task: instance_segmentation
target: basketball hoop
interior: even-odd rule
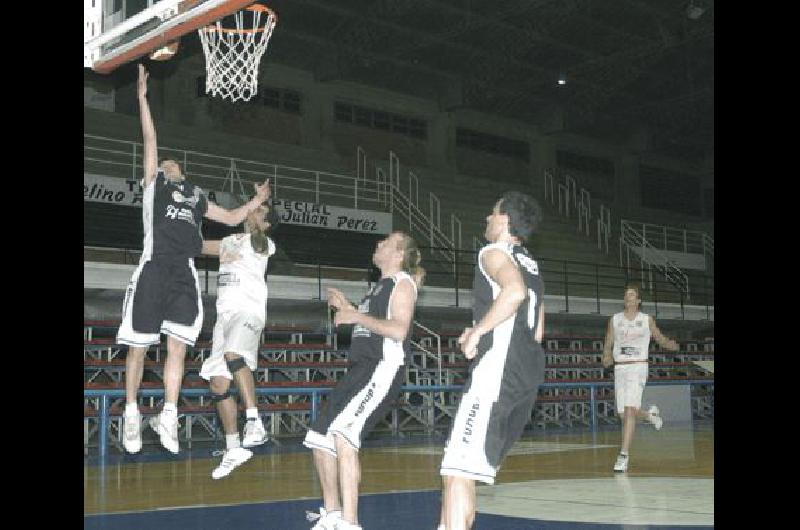
[[[220,21],[197,30],[201,41],[206,59],[206,93],[236,102],[237,100],[248,101],[257,93],[257,77],[260,60],[265,51],[277,21],[277,16],[271,9],[255,3],[234,14],[236,28],[223,28]]]

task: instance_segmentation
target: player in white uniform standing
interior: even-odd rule
[[[623,416],[623,438],[622,447],[614,467],[615,472],[627,472],[629,457],[629,450],[635,429],[636,419],[643,419],[652,423],[657,430],[661,429],[663,422],[658,407],[652,404],[646,412],[641,410],[642,395],[648,376],[648,365],[649,345],[651,336],[664,348],[675,352],[680,348],[677,342],[666,337],[659,330],[653,317],[639,311],[641,301],[638,288],[633,285],[625,288],[624,301],[624,311],[614,315],[609,319],[605,341],[602,363],[606,368],[614,364],[615,398],[618,415]]]
[[[229,235],[220,241],[204,241],[202,253],[221,257],[217,280],[217,319],[213,331],[211,355],[202,364],[200,376],[209,381],[212,397],[222,421],[226,440],[226,449],[222,462],[212,473],[212,478],[217,479],[224,477],[251,457],[252,453],[248,448],[266,443],[268,436],[258,413],[253,372],[257,369],[258,353],[266,320],[266,308],[268,293],[265,276],[269,258],[275,253],[275,244],[265,233],[279,222],[275,210],[263,206],[248,215],[245,223],[246,233]],[[247,421],[241,443],[237,426],[237,405],[229,390],[232,378],[236,380],[236,384],[246,408]]]

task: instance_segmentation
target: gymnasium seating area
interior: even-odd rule
[[[399,160],[398,193],[408,197],[416,220],[412,231],[420,244],[429,274],[428,285],[470,287],[475,245],[482,237],[485,216],[491,209],[497,194],[497,182],[464,174],[446,175],[427,167],[410,165],[411,160]],[[553,201],[544,200],[539,181],[514,186],[538,198],[544,208],[545,222],[529,243],[548,278],[548,293],[569,296],[614,298],[629,279],[641,282],[648,297],[659,302],[713,305],[713,276],[699,271],[687,271],[691,295],[682,298],[670,281],[639,267],[622,267],[613,233],[609,254],[598,249],[593,224],[590,237],[576,231],[576,216],[562,216]],[[284,147],[264,141],[258,156],[242,154],[253,141],[243,137],[217,132],[212,143],[199,143],[195,150],[214,145],[205,152],[163,149],[165,155],[185,161],[190,178],[206,189],[225,189],[226,166],[234,164],[244,179],[266,178],[276,174],[275,196],[285,200],[317,201],[332,205],[353,206],[352,188],[354,160],[342,154],[334,163],[329,154],[294,147],[288,152],[306,156],[301,163],[287,157]],[[328,230],[324,237],[306,228],[286,225],[274,234],[280,250],[274,261],[285,272],[295,275],[307,275],[297,264],[344,268],[368,268],[371,251],[378,238],[374,234],[344,233]],[[116,113],[108,113],[86,108],[85,113],[89,133],[84,138],[86,172],[128,178],[137,171],[137,140],[129,139],[135,119]],[[136,209],[87,201],[84,208],[84,238],[86,246],[107,247],[112,240],[115,247],[136,250],[141,244],[141,227]],[[382,210],[388,207],[376,176],[379,169],[388,175],[387,153],[369,152],[366,158],[363,183],[356,185],[359,204],[368,209]],[[455,253],[455,260],[439,251],[441,240],[429,241],[426,224],[434,218],[439,230],[448,238],[456,226],[461,235],[461,250]],[[160,141],[169,146],[188,146],[185,127],[165,123],[159,133]],[[220,238],[231,232],[227,227],[206,222],[203,228],[206,239]],[[394,208],[393,227],[409,231],[409,221]],[[332,181],[326,185],[312,182],[322,167]],[[296,166],[271,166],[266,159],[275,164],[290,163]],[[264,162],[250,162],[254,157]]]
[[[256,378],[260,412],[270,433],[278,441],[303,435],[326,394],[348,369],[347,350],[327,328],[272,326],[265,329]],[[320,171],[351,180],[356,158],[210,131],[204,138],[175,123],[159,123],[160,154],[182,159],[188,175],[206,189],[224,189],[224,164],[235,163],[244,176],[246,162],[266,157],[275,164],[283,164],[276,196],[288,200],[315,200],[311,187],[300,182]],[[602,337],[561,331],[559,336],[546,336],[547,373],[528,427],[532,429],[591,428],[620,424],[614,406],[612,372],[601,367]],[[427,210],[428,192],[443,198],[436,225],[449,235],[451,214],[458,214],[463,241],[454,264],[432,248],[423,249],[428,286],[471,288],[475,254],[471,249],[480,235],[497,194],[498,182],[465,174],[445,175],[404,160],[398,189],[425,214],[434,212]],[[469,365],[455,344],[460,329],[431,330],[415,325],[414,361],[407,369],[405,391],[375,434],[447,433]],[[540,264],[548,296],[564,296],[569,314],[570,295],[596,301],[599,315],[601,300],[619,300],[623,286],[631,279],[642,279],[640,271],[621,268],[617,255],[599,250],[595,241],[576,232],[575,220],[561,217],[554,205],[542,200],[546,222],[530,243]],[[89,320],[84,323],[84,446],[86,455],[105,445],[104,436],[115,451],[122,451],[118,436],[122,422],[126,348],[113,344],[118,322]],[[365,281],[374,244],[382,236],[285,225],[274,236],[279,252],[270,262],[269,274]],[[138,117],[86,108],[85,171],[127,179],[137,172]],[[89,202],[85,203],[84,261],[133,264],[137,262],[142,232],[139,209]],[[649,385],[690,384],[692,413],[695,419],[714,418],[713,373],[694,363],[714,360],[712,337],[681,341],[681,352],[667,354],[652,344]],[[182,443],[221,442],[220,422],[208,397],[207,384],[197,375],[211,348],[209,327],[188,354],[180,408]],[[145,416],[160,411],[164,346],[148,351],[140,406]],[[647,301],[663,302],[685,302],[663,278],[644,286]],[[693,305],[713,307],[713,276],[692,279]],[[386,153],[369,153],[367,171],[371,180],[379,169],[389,174],[388,164],[378,159]],[[324,202],[352,207],[348,189],[324,195]],[[231,230],[212,223],[203,225],[205,238],[223,237]],[[393,227],[408,231],[410,221],[393,209]],[[514,186],[541,199],[538,182]],[[214,258],[201,258],[197,270],[216,271]],[[152,430],[142,429],[145,445],[159,445]],[[417,176],[414,201],[410,169]],[[103,395],[107,399],[108,417],[102,414]],[[258,172],[249,172],[246,179],[265,178]],[[380,209],[380,191],[377,201],[363,207]],[[417,236],[422,248],[432,242]],[[126,150],[133,148],[133,164]],[[317,202],[320,195],[317,175]]]
[[[282,439],[303,436],[314,413],[314,399],[324,395],[348,369],[347,349],[336,347],[336,338],[323,330],[294,326],[271,326],[265,329],[256,379],[260,413],[272,437],[279,443]],[[617,425],[619,421],[614,408],[613,381],[609,372],[601,367],[602,337],[545,337],[547,359],[545,384],[541,387],[528,429],[544,429]],[[413,362],[407,367],[405,390],[391,412],[376,429],[374,436],[388,435],[403,436],[412,433],[445,434],[456,408],[469,363],[457,349],[458,331],[424,332],[420,326],[415,326]],[[87,455],[97,450],[101,443],[100,395],[124,390],[126,347],[113,344],[118,321],[85,321],[84,326],[84,450]],[[655,345],[651,348],[649,384],[689,383],[692,389],[691,405],[694,419],[714,418],[713,374],[697,365],[695,361],[714,361],[713,338],[681,342],[680,352],[663,352]],[[195,347],[189,349],[185,365],[184,393],[179,404],[181,442],[190,448],[193,442],[220,442],[222,435],[216,412],[209,399],[207,384],[198,375],[202,362],[210,353],[210,330],[205,330]],[[140,398],[141,409],[145,417],[160,411],[164,352],[163,345],[148,350],[142,391],[155,390],[150,396]],[[117,451],[122,451],[118,436],[122,423],[123,396],[109,400],[108,442]],[[154,432],[144,428],[143,440],[146,445],[158,445]],[[426,391],[419,387],[430,387],[436,391]]]

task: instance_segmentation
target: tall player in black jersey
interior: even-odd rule
[[[401,232],[395,232],[378,243],[372,261],[381,270],[381,278],[356,308],[336,289],[328,289],[329,305],[336,309],[335,325],[354,324],[349,356],[351,367],[331,393],[327,404],[307,433],[304,444],[313,450],[315,464],[321,483],[324,505],[318,514],[309,514],[309,519],[317,521],[312,530],[359,530],[357,508],[360,477],[359,449],[364,438],[387,413],[392,401],[398,397],[405,373],[403,368],[410,355],[410,334],[418,288],[424,277],[424,270],[419,266],[421,257],[413,238]]]
[[[544,324],[543,285],[537,263],[521,245],[536,229],[541,219],[541,209],[534,199],[518,192],[507,192],[499,199],[487,220],[485,238],[490,242],[480,250],[474,275],[473,294],[473,326],[465,329],[458,340],[466,357],[473,360],[441,465],[443,480],[442,510],[439,529],[464,530],[472,526],[475,514],[475,480],[493,485],[497,470],[529,421],[539,386],[544,380],[545,355],[541,345]]]
[[[200,288],[193,258],[201,253],[203,241],[201,231],[202,216],[232,226],[242,223],[249,212],[253,211],[270,197],[269,183],[255,186],[256,194],[252,200],[236,210],[227,210],[209,202],[200,188],[186,181],[178,162],[167,160],[158,165],[156,134],[146,96],[148,72],[140,64],[137,88],[144,144],[143,159],[143,209],[144,243],[140,262],[127,287],[122,311],[123,315],[116,342],[129,346],[126,362],[126,405],[124,413],[123,445],[128,452],[135,453],[141,449],[141,418],[137,404],[137,394],[142,379],[145,353],[149,346],[160,342],[160,333],[167,335],[167,357],[164,369],[165,401],[161,414],[151,419],[150,424],[159,435],[162,445],[174,454],[179,451],[177,432],[177,404],[183,376],[186,345],[194,345],[204,319]]]

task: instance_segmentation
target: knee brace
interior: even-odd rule
[[[231,374],[233,375],[237,371],[245,367],[246,367],[246,363],[244,359],[240,356],[231,361],[226,359],[226,363]]]
[[[229,388],[225,393],[221,394],[219,394],[212,392],[211,397],[211,401],[215,404],[216,404],[229,398],[232,397],[231,393]]]

